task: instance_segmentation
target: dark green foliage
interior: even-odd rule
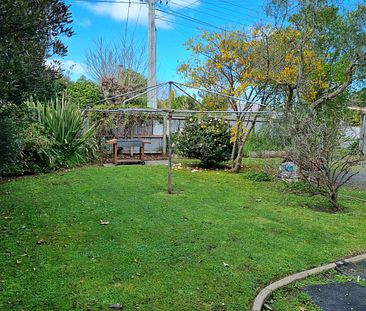
[[[35,111],[39,126],[43,128],[48,137],[54,141],[53,148],[57,154],[61,161],[60,165],[68,165],[69,161],[74,162],[84,161],[94,157],[96,149],[96,144],[94,139],[95,131],[95,127],[89,124],[89,120],[84,116],[78,106],[68,101],[64,99],[44,104],[40,102],[28,102],[29,107]]]
[[[200,160],[204,166],[215,166],[222,162],[230,159],[232,149],[232,145],[230,141],[230,127],[227,121],[221,119],[205,117],[192,117],[186,119],[184,129],[177,135],[177,151],[183,156],[190,158],[195,158]]]
[[[16,172],[20,170],[20,168],[16,160],[21,150],[21,142],[18,135],[22,129],[22,125],[18,118],[12,113],[12,109],[16,110],[18,108],[16,106],[8,104],[0,106],[0,176],[6,175],[14,171]]]
[[[85,77],[82,77],[75,82],[70,82],[66,89],[66,93],[69,99],[72,103],[78,105],[81,109],[86,108],[87,105],[100,100],[103,99],[103,94],[101,88],[95,83],[91,81],[86,79]]]
[[[61,0],[1,0],[0,5],[0,88],[1,99],[11,102],[19,104],[31,95],[36,95],[39,97],[43,97],[52,92],[54,79],[59,75],[59,65],[51,66],[46,65],[46,59],[54,55],[64,56],[68,50],[59,37],[70,37],[73,33],[69,25],[72,21],[69,7]]]
[[[56,144],[55,140],[45,132],[43,127],[36,123],[32,122],[18,135],[22,145],[22,149],[17,160],[22,170],[17,173],[39,173],[62,167],[63,162],[61,161],[62,155],[53,148]]]
[[[52,138],[48,137],[43,128],[33,121],[29,110],[23,105],[19,106],[8,104],[3,106],[0,115],[0,176],[16,175],[20,174],[40,172],[49,170],[55,167],[56,152],[53,150],[54,142]]]
[[[268,173],[262,172],[247,172],[243,174],[244,178],[245,178],[252,181],[261,182],[271,181],[273,179]]]
[[[88,162],[95,157],[97,148],[94,138],[95,128],[89,125],[77,106],[68,106],[65,102],[57,101],[54,103],[45,104],[39,103],[28,103],[27,107],[24,106],[6,105],[2,111],[8,114],[0,113],[0,176],[17,175],[22,174],[39,173],[66,167],[71,167],[77,164]]]

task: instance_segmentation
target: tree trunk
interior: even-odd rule
[[[231,171],[234,173],[239,173],[242,166],[243,151],[245,144],[247,141],[249,136],[254,128],[256,121],[254,121],[256,120],[252,121],[251,126],[248,131],[246,135],[241,139],[238,145],[238,149],[236,159],[235,157],[235,162]],[[244,133],[242,133],[243,135],[241,136],[244,136]]]
[[[235,159],[237,158],[240,141],[241,125],[240,117],[237,117],[236,126],[236,134],[235,141],[233,145],[231,157],[232,167],[233,169],[235,164]]]
[[[235,140],[235,142],[233,144],[231,156],[231,165],[233,168],[235,160],[237,153],[237,140]]]
[[[243,154],[243,148],[246,141],[246,139],[243,139],[240,143],[238,147],[238,150],[236,159],[235,159],[233,167],[231,171],[234,173],[239,173],[241,169],[242,165],[241,165]]]
[[[342,209],[338,202],[338,193],[336,190],[331,193],[330,192],[330,196],[329,200],[332,205],[332,206],[335,210],[336,211],[341,211]]]

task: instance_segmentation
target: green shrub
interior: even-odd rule
[[[59,157],[57,150],[53,149],[56,143],[54,139],[46,134],[43,128],[37,123],[30,123],[25,129],[19,136],[21,140],[22,144],[22,149],[18,158],[19,163],[22,168],[22,173],[38,173],[48,171],[57,168],[57,160]]]
[[[35,113],[39,124],[52,142],[52,146],[55,152],[55,160],[56,166],[69,166],[76,163],[83,163],[95,156],[97,147],[94,139],[95,129],[94,125],[89,125],[87,120],[77,105],[69,102],[63,98],[62,100],[58,100],[45,104],[38,102],[28,102],[29,107],[33,109]]]
[[[244,178],[245,178],[252,181],[258,182],[262,182],[271,181],[272,179],[272,175],[271,177],[268,173],[262,172],[247,172],[243,174]]]
[[[99,85],[93,82],[88,80],[84,77],[82,77],[75,82],[70,82],[66,89],[66,93],[68,97],[71,102],[78,105],[82,109],[86,107],[87,105],[100,100],[104,98],[103,93]]]
[[[26,173],[38,173],[52,170],[64,167],[70,167],[76,164],[85,163],[95,157],[97,148],[94,137],[95,130],[94,126],[90,126],[77,105],[74,105],[64,100],[46,104],[30,101],[23,105],[16,106],[10,103],[0,103],[0,176],[5,176],[18,175]]]
[[[18,136],[20,126],[17,121],[13,118],[9,116],[0,115],[0,176],[5,176],[10,174],[13,172],[17,173],[21,172],[21,168],[17,162],[17,157],[21,150],[21,142]]]
[[[232,149],[232,145],[230,141],[230,128],[229,123],[221,119],[205,117],[192,117],[186,119],[184,128],[177,136],[176,147],[179,154],[186,157],[199,159],[203,165],[208,167],[217,165],[222,162],[230,159]]]

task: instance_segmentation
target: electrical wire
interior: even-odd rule
[[[223,15],[222,9],[238,14],[238,10],[235,11],[223,6],[210,4],[210,6],[205,7],[205,11],[201,11],[193,8],[187,8],[192,11],[198,12],[198,14],[203,14],[212,16],[221,20],[225,20],[242,25],[243,24],[239,22],[231,19],[232,18],[239,19],[243,20],[244,18],[248,19],[249,16],[252,20],[259,20],[258,16],[251,15],[246,13],[246,14],[239,17],[238,15],[230,15],[226,13]],[[220,16],[209,13],[207,11],[215,12],[220,14]],[[173,5],[182,6],[173,1],[169,2],[175,4]],[[265,18],[262,17],[261,20],[268,20],[269,22],[269,19]],[[220,9],[216,9],[209,7],[213,6]],[[231,17],[230,19],[223,16],[227,16]]]
[[[131,1],[129,1],[129,3],[127,11],[127,17],[125,27],[125,39],[127,35],[128,24],[129,20],[129,14],[131,5]]]
[[[134,37],[136,32],[137,25],[139,21],[141,10],[142,6],[139,6],[139,9],[136,21],[135,20],[135,24],[132,37]]]
[[[146,3],[142,2],[134,2],[130,1],[114,0],[93,0],[95,1],[87,0],[71,0],[77,2],[95,3],[113,3],[130,4],[139,4],[143,5]]]
[[[222,27],[203,21],[181,13],[172,11],[172,10],[169,11],[163,10],[156,8],[157,11],[170,15],[186,20],[188,20],[204,26],[214,28],[214,29],[222,31],[227,32],[228,30]]]
[[[191,8],[187,8],[192,11],[197,12],[197,14],[202,14],[213,17],[217,19],[225,20],[226,21],[236,24],[243,25],[239,22],[231,19],[225,18],[221,17],[223,16],[218,16],[210,13],[206,11],[204,12],[201,11],[196,9]],[[180,6],[184,8],[186,7],[180,5],[179,4],[172,1],[169,3],[172,3],[177,6]],[[173,12],[177,12],[181,10],[176,10]]]

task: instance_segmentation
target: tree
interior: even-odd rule
[[[341,144],[345,141],[344,125],[345,119],[343,114],[336,112],[331,112],[323,110],[315,112],[296,112],[286,116],[286,120],[277,128],[276,133],[281,133],[288,151],[289,157],[298,167],[302,179],[309,187],[311,193],[317,195],[322,195],[328,199],[335,211],[339,211],[343,209],[338,202],[338,195],[339,189],[349,181],[358,172],[354,172],[350,169],[360,163],[361,157],[348,150],[340,149]]]
[[[145,49],[134,41],[134,39],[124,36],[121,44],[105,44],[101,39],[95,42],[95,47],[89,50],[86,56],[86,61],[89,72],[95,81],[100,84],[106,98],[118,96],[136,90],[146,88],[147,84],[147,80],[144,76],[147,66]],[[121,103],[131,98],[133,95],[119,97],[111,100],[112,104]]]
[[[318,94],[322,92],[329,87],[326,78],[326,66],[324,61],[316,52],[310,43],[308,37],[304,37],[300,30],[289,27],[277,29],[270,26],[256,28],[254,31],[257,44],[255,63],[256,72],[254,75],[257,82],[264,78],[276,91],[276,101],[282,103],[283,109],[287,112],[293,109],[294,102],[298,101],[310,103],[317,98]]]
[[[365,44],[366,40],[366,8],[365,4],[359,4],[356,9],[352,11],[338,7],[332,0],[312,1],[298,0],[291,3],[292,8],[297,7],[298,13],[290,14],[291,10],[289,1],[284,0],[271,0],[269,4],[269,13],[285,23],[280,23],[280,27],[276,27],[276,32],[282,32],[289,28],[297,32],[298,40],[293,46],[292,51],[300,56],[299,61],[294,64],[294,72],[297,81],[287,93],[290,104],[307,104],[312,111],[326,104],[331,104],[333,100],[354,85],[360,85],[365,82],[366,56]],[[307,65],[306,50],[310,50],[322,69],[319,78],[319,84],[315,83],[313,87],[308,85],[308,80],[304,69]],[[273,42],[275,49],[283,49],[284,41]]]
[[[103,99],[103,94],[101,89],[98,85],[93,82],[88,80],[82,75],[76,82],[70,82],[67,87],[65,91],[71,103],[76,104],[81,108],[85,108],[87,105],[100,100]]]
[[[61,40],[62,37],[70,37],[73,33],[70,23],[72,22],[71,15],[69,8],[62,0],[2,0],[0,4],[0,92],[2,100],[19,104],[31,95],[38,96],[43,96],[47,95],[47,88],[51,88],[54,79],[59,76],[60,71],[60,67],[58,63],[47,64],[46,60],[53,56],[64,56],[67,52],[67,48]]]
[[[241,166],[244,144],[254,127],[255,122],[249,122],[249,118],[246,118],[251,110],[262,110],[270,101],[274,92],[273,88],[268,84],[268,80],[265,76],[257,79],[258,72],[255,67],[255,61],[258,42],[254,39],[252,34],[234,30],[215,33],[203,32],[200,36],[190,40],[186,43],[187,49],[191,51],[191,56],[188,62],[181,64],[178,70],[184,77],[188,79],[190,84],[195,87],[199,86],[207,90],[223,94],[225,96],[218,96],[203,94],[205,105],[209,109],[213,106],[217,109],[225,110],[230,109],[237,112],[236,133],[232,152],[233,172],[239,172]]]

